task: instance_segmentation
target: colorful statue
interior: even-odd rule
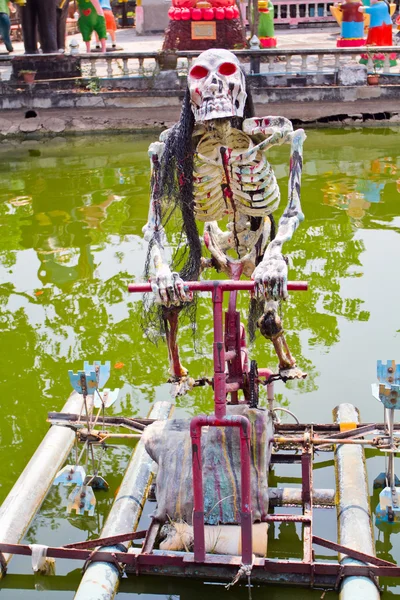
[[[55,53],[58,51],[57,38],[57,10],[58,0],[26,0],[26,3],[20,7],[20,11],[24,45],[26,54],[34,54],[38,52],[38,38],[37,34],[39,33],[40,46],[43,53]]]
[[[271,0],[258,0],[259,20],[258,32],[258,36],[260,41],[261,47],[276,47],[277,41],[275,37],[274,26],[274,8]]]
[[[78,0],[79,17],[78,22],[79,29],[86,44],[86,48],[88,53],[90,52],[90,42],[94,30],[97,34],[101,43],[102,52],[106,53],[106,42],[107,38],[106,23],[103,10],[101,7],[99,0]]]
[[[364,17],[358,9],[364,5],[360,0],[345,0],[345,2],[340,2],[335,5],[340,10],[342,18],[341,21],[341,36],[337,41],[337,47],[355,47],[365,45],[364,32]]]
[[[239,60],[232,52],[220,49],[210,49],[200,54],[193,62],[188,75],[188,84],[179,123],[161,134],[159,141],[149,147],[152,167],[152,188],[148,222],[142,231],[149,244],[146,272],[153,266],[155,272],[152,287],[156,300],[161,306],[161,313],[167,336],[171,375],[177,380],[185,376],[186,371],[180,363],[176,340],[179,312],[192,301],[192,295],[184,289],[183,280],[197,280],[204,268],[214,267],[232,277],[239,278],[241,273],[255,280],[258,299],[259,318],[257,323],[263,336],[272,340],[279,359],[280,370],[290,370],[290,376],[297,377],[298,369],[284,339],[282,325],[277,313],[279,302],[287,297],[287,262],[281,251],[284,242],[289,241],[303,218],[300,201],[300,192],[304,130],[295,131],[287,118],[273,116],[261,118],[254,117],[252,101]],[[280,191],[274,174],[265,154],[272,146],[291,143],[289,199],[276,231],[272,214],[280,205]],[[165,255],[166,237],[164,226],[175,206],[182,214],[183,239],[170,266]],[[202,244],[196,222],[204,222],[203,241],[212,258],[204,258]],[[227,220],[226,230],[220,229],[219,222]],[[253,319],[257,319],[257,309],[254,305]],[[236,259],[229,256],[234,251]]]
[[[116,49],[116,33],[117,27],[114,15],[111,7],[110,0],[100,0],[100,4],[104,14],[106,25],[106,30],[108,34],[110,34],[111,39],[112,43],[112,48]]]
[[[370,0],[371,2],[370,6],[360,6],[358,9],[360,13],[365,13],[370,15],[370,24],[366,43],[367,45],[382,46],[392,46],[392,22],[388,4],[383,0]]]
[[[0,0],[0,35],[4,44],[5,44],[6,48],[9,53],[13,52],[13,48],[10,36],[10,27],[11,29],[10,20],[10,10],[16,11],[13,6],[9,0]]]
[[[363,6],[359,8],[359,11],[370,16],[370,23],[366,43],[367,46],[393,46],[392,35],[392,24],[391,15],[393,12],[393,4],[388,4],[383,0],[370,0],[370,6]],[[374,53],[372,59],[376,68],[381,68],[384,63],[384,55],[381,53]],[[396,53],[389,54],[389,65],[394,67],[397,63]],[[361,54],[360,63],[368,65],[368,54]]]

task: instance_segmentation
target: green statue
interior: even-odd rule
[[[267,48],[270,47],[276,47],[277,41],[275,37],[274,26],[274,8],[273,4],[271,0],[258,0],[259,19],[258,36],[260,40],[261,47]]]
[[[79,17],[78,22],[79,29],[86,44],[86,48],[88,53],[90,52],[90,43],[93,31],[96,32],[101,42],[102,52],[106,52],[106,45],[107,35],[105,18],[99,0],[78,0]]]

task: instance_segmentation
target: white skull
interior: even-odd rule
[[[196,122],[201,122],[209,120],[236,116],[243,117],[244,108],[247,96],[245,89],[245,79],[238,60],[236,56],[228,50],[220,49],[210,49],[200,54],[193,62],[188,75],[188,84],[192,108]]]

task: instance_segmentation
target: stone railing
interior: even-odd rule
[[[382,67],[378,69],[378,73],[389,76],[393,76],[393,84],[400,75],[399,65],[391,66],[390,61],[394,54],[400,55],[400,47],[395,46],[370,49],[352,48],[292,49],[279,48],[258,50],[239,50],[234,52],[242,63],[246,74],[258,76],[263,76],[267,78],[321,76],[327,75],[336,76],[343,67],[358,64],[361,54],[365,53],[368,59],[367,66],[368,73],[374,71],[373,55],[380,55],[382,59]],[[143,79],[143,87],[151,87],[151,81],[160,71],[160,56],[159,52],[121,53],[116,52],[105,54],[83,54],[79,56],[80,61],[81,77],[72,79],[92,80],[96,78],[103,80],[119,80],[123,86],[122,80],[135,79],[138,86]],[[192,61],[200,52],[182,51],[177,53],[177,62],[176,71],[178,75],[186,75]],[[11,74],[12,56],[0,57],[0,79],[9,80]],[[307,81],[307,85],[318,83],[318,79]]]
[[[241,50],[233,51],[242,63],[244,69],[247,74],[299,76],[317,74],[336,74],[344,66],[358,63],[361,54],[367,54],[367,72],[374,72],[374,65],[373,56],[378,54],[382,56],[382,67],[378,69],[378,73],[391,75],[400,74],[398,65],[391,67],[390,58],[395,54],[400,54],[400,47],[383,47],[365,50],[358,48],[301,49],[301,50],[279,48],[258,50]],[[160,71],[159,52],[151,53],[114,53],[104,56],[100,54],[81,54],[82,68],[82,73],[90,77],[106,77],[110,78],[138,76],[149,77]],[[191,62],[201,52],[189,51],[181,51],[176,53],[178,58],[176,70],[178,74],[185,75],[190,67]]]
[[[4,56],[0,56],[0,81],[3,79],[9,79],[9,78],[11,71],[11,65],[12,57],[8,55]]]
[[[394,46],[392,47],[356,48],[282,49],[278,48],[258,50],[239,50],[234,53],[243,61],[249,61],[249,73],[265,75],[296,75],[325,74],[330,73],[337,74],[342,67],[357,64],[363,54],[367,59],[367,72],[374,72],[374,57],[379,55],[383,65],[377,70],[381,74],[399,74],[399,65],[391,66],[390,61],[392,56],[400,53],[400,47]],[[186,57],[191,58],[187,52]]]

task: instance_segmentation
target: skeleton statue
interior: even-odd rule
[[[178,312],[193,299],[183,284],[184,280],[196,280],[203,269],[212,266],[227,273],[230,278],[239,278],[242,273],[254,279],[257,298],[265,298],[264,314],[257,322],[262,334],[272,341],[278,356],[280,371],[292,377],[301,376],[284,338],[281,321],[277,313],[279,301],[287,298],[287,262],[282,253],[283,243],[289,240],[304,217],[300,206],[300,186],[302,166],[302,147],[305,135],[303,130],[294,131],[290,121],[282,117],[255,118],[251,99],[239,61],[234,54],[226,50],[212,49],[202,53],[193,62],[188,75],[188,85],[180,119],[175,126],[161,134],[159,141],[151,144],[149,150],[152,168],[152,190],[148,221],[143,231],[149,246],[147,265],[153,267],[152,289],[157,303],[162,304],[162,314],[166,330],[171,374],[176,382],[188,374],[180,362],[177,344]],[[280,220],[276,234],[272,214],[280,203],[280,194],[274,173],[265,155],[270,147],[290,142],[291,148],[288,204]],[[186,261],[180,273],[173,271],[167,263],[165,251],[166,237],[164,226],[176,204],[181,209]],[[203,241],[212,258],[204,258],[196,221],[204,222]],[[224,231],[218,224],[222,219],[227,224]]]

